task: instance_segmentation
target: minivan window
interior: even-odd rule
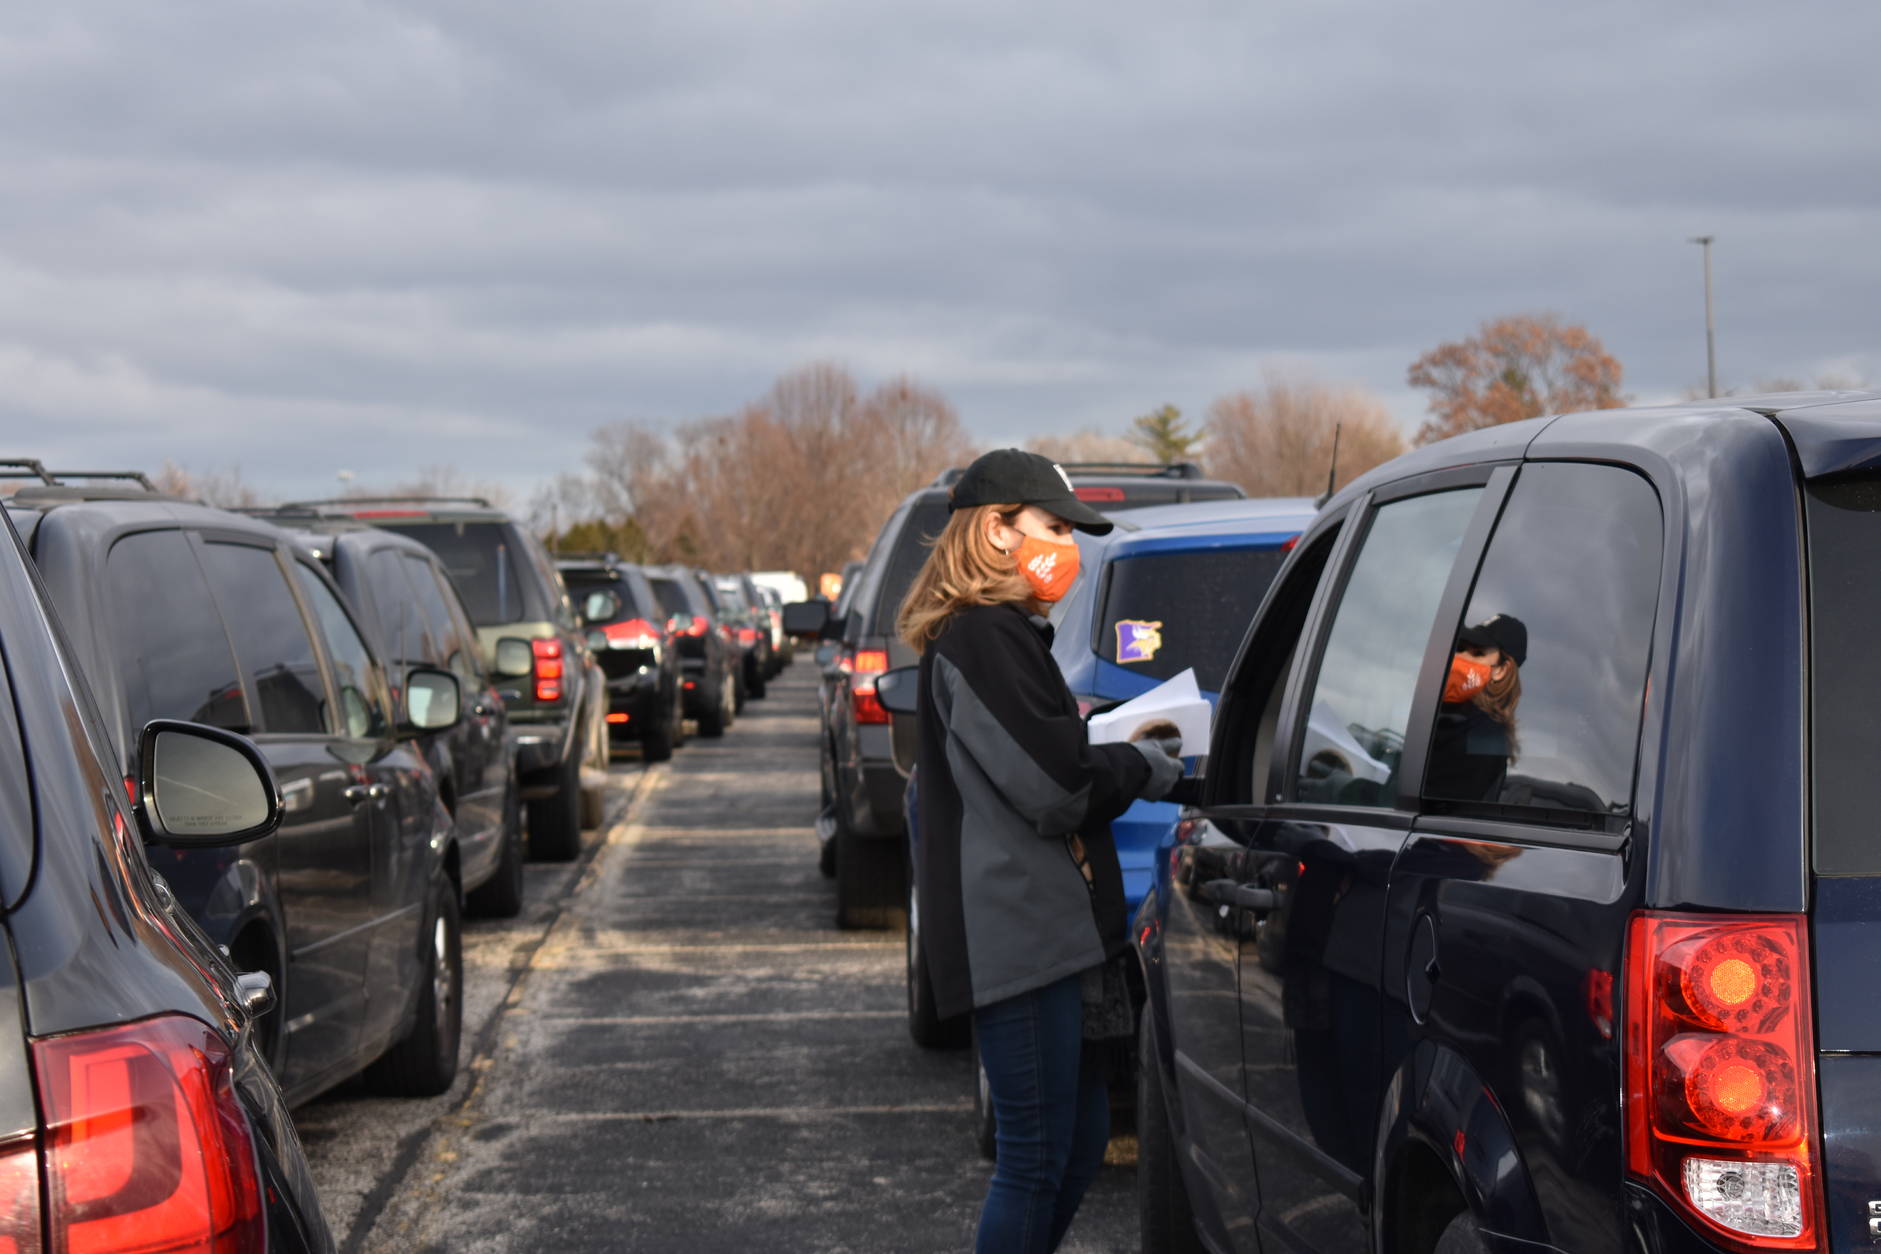
[[[387,731],[384,713],[373,683],[373,657],[361,636],[329,587],[307,565],[295,563],[294,569],[326,640],[339,698],[341,734],[354,739],[370,739]]]
[[[1873,639],[1881,610],[1881,477],[1861,475],[1807,483],[1805,497],[1809,573],[1811,729],[1814,867],[1818,875],[1881,875],[1881,841],[1874,840],[1875,817],[1881,804],[1881,774],[1874,768],[1881,755],[1881,657]]]
[[[1277,547],[1150,552],[1120,557],[1109,565],[1093,648],[1101,658],[1155,679],[1168,679],[1193,666],[1200,688],[1218,692],[1248,625],[1287,554]]]
[[[1375,511],[1337,607],[1319,664],[1300,739],[1296,796],[1301,801],[1388,808],[1395,806],[1400,758],[1412,700],[1439,601],[1481,493],[1478,486],[1391,501]]]
[[[1513,645],[1521,656],[1494,649],[1503,664],[1516,663],[1504,680],[1461,702],[1440,702],[1423,793],[1431,801],[1519,807],[1527,819],[1552,810],[1561,820],[1585,822],[1585,815],[1618,816],[1629,811],[1661,569],[1663,526],[1657,495],[1645,478],[1619,467],[1561,463],[1524,466],[1484,555],[1461,625]]]
[[[242,731],[249,730],[251,721],[235,658],[202,571],[182,530],[132,533],[112,546],[105,564],[113,636],[120,663],[129,734],[134,738],[149,720],[168,717]]]
[[[257,732],[280,734],[324,734],[325,689],[316,654],[300,612],[271,548],[229,543],[208,543],[203,546],[205,568],[217,600],[223,608],[239,661],[260,704]]]
[[[430,547],[440,557],[456,584],[473,621],[480,626],[495,626],[529,619],[524,591],[519,580],[520,566],[507,525],[494,522],[429,522],[385,524],[386,529],[408,536]]]
[[[880,579],[880,589],[875,606],[872,630],[882,634],[891,634],[903,600],[925,562],[931,545],[948,524],[949,510],[945,500],[919,501],[911,507],[888,555]]]

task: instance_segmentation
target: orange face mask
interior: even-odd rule
[[[1459,653],[1454,655],[1444,689],[1442,699],[1445,704],[1462,704],[1484,688],[1491,678],[1492,667],[1487,661]]]
[[[1069,589],[1079,573],[1079,550],[1075,544],[1059,544],[1026,535],[1014,555],[1020,570],[1039,601],[1050,604],[1059,601]]]

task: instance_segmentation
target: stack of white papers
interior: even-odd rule
[[[1128,741],[1145,724],[1161,721],[1176,724],[1182,739],[1184,757],[1207,754],[1211,734],[1213,706],[1201,695],[1192,667],[1147,692],[1111,710],[1092,715],[1088,720],[1089,738],[1092,743]]]

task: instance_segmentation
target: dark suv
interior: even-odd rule
[[[926,557],[929,544],[947,524],[950,487],[963,471],[944,471],[933,485],[909,495],[882,527],[859,573],[842,590],[847,613],[824,629],[842,642],[832,668],[824,672],[821,749],[824,799],[816,830],[836,877],[838,924],[848,927],[890,926],[904,907],[906,888],[902,809],[904,780],[893,759],[890,714],[875,697],[874,678],[885,671],[916,662],[915,654],[896,636],[895,621],[902,601]],[[1077,496],[1107,511],[1196,500],[1238,498],[1246,495],[1233,484],[1205,479],[1192,463],[1141,466],[1109,463],[1065,465]],[[791,615],[798,635],[815,626],[803,617],[813,601]]]
[[[676,565],[645,568],[656,596],[669,613],[668,627],[677,644],[681,667],[682,708],[685,715],[696,720],[700,736],[707,738],[720,737],[731,726],[740,703],[740,656],[729,625],[719,622],[717,603],[697,572]]]
[[[605,675],[608,688],[608,729],[611,742],[638,740],[645,762],[666,761],[684,740],[681,665],[668,612],[656,592],[644,568],[607,555],[558,558],[557,565],[589,635],[589,643]]]
[[[362,498],[294,503],[284,508],[350,517],[408,536],[428,546],[443,560],[477,630],[486,665],[497,678],[507,711],[522,794],[528,805],[529,851],[544,860],[567,861],[579,853],[583,813],[581,767],[606,768],[605,680],[586,643],[586,637],[547,551],[534,534],[481,498]]]
[[[776,671],[768,608],[746,575],[704,575],[725,620],[732,628],[741,660],[743,684],[748,698],[763,698],[766,694],[768,681]]]
[[[0,517],[0,890],[5,944],[0,946],[0,1023],[6,1024],[0,1083],[0,1250],[133,1249],[154,1249],[325,1254],[334,1248],[283,1096],[256,1046],[249,1016],[272,996],[264,976],[238,977],[148,868],[142,840],[184,845],[257,837],[280,821],[281,801],[253,745],[226,732],[168,722],[138,729],[137,806],[129,802],[111,733],[97,713],[10,523]],[[191,803],[202,794],[217,796],[219,814]]]
[[[302,1101],[368,1067],[379,1088],[414,1095],[442,1093],[456,1073],[460,1024],[459,848],[430,767],[414,748],[415,737],[457,722],[461,688],[448,673],[415,668],[396,678],[404,693],[396,712],[379,660],[324,569],[280,530],[257,520],[136,489],[36,486],[10,497],[8,508],[70,633],[75,653],[104,714],[120,786],[137,788],[139,729],[154,719],[182,719],[253,735],[281,793],[284,817],[277,831],[235,846],[151,849],[148,858],[214,942],[226,946],[237,969],[269,973],[280,1004],[259,1023],[262,1045],[291,1101]]]
[[[523,905],[523,866],[526,855],[519,788],[508,736],[508,715],[494,679],[488,674],[474,627],[438,555],[412,539],[356,521],[272,510],[263,514],[324,563],[397,676],[416,666],[447,670],[459,680],[466,705],[463,720],[446,730],[425,735],[414,742],[438,777],[440,798],[453,820],[461,859],[460,878],[468,907],[482,916],[513,917]]]
[[[1881,772],[1881,646],[1881,395],[1786,395],[1537,419],[1434,444],[1370,472],[1322,509],[1268,593],[1225,684],[1198,807],[1177,824],[1133,930],[1148,988],[1139,1073],[1144,1248],[1432,1251],[1869,1249],[1881,1214],[1881,1001],[1873,995],[1881,916]]]

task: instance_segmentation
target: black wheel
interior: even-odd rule
[[[746,689],[750,698],[761,699],[766,696],[767,689],[768,669],[757,660],[755,653],[747,656]]]
[[[721,679],[716,699],[711,702],[710,708],[702,711],[697,721],[700,737],[710,739],[721,737],[732,723],[735,703],[728,676]]]
[[[1139,1209],[1140,1248],[1147,1254],[1200,1254],[1203,1248],[1195,1231],[1192,1210],[1176,1154],[1161,1071],[1152,1047],[1150,1011],[1145,1006],[1138,1037],[1138,1064],[1136,1080],[1137,1190]]]
[[[529,854],[538,861],[571,861],[579,854],[581,837],[582,795],[579,759],[571,756],[558,768],[556,791],[552,795],[528,802]]]
[[[1456,1216],[1445,1229],[1433,1250],[1433,1254],[1488,1254],[1488,1248],[1483,1241],[1473,1216],[1467,1211]]]
[[[989,1162],[997,1161],[996,1119],[986,1070],[980,1055],[976,1028],[972,1026],[969,1014],[969,1032],[975,1063],[974,1135],[976,1148],[982,1159]]]
[[[462,972],[461,933],[455,886],[441,875],[434,882],[430,907],[426,912],[424,933],[420,938],[423,951],[417,1014],[409,1031],[368,1068],[366,1079],[373,1088],[385,1094],[400,1096],[434,1096],[448,1091],[457,1073],[462,1024]]]
[[[904,876],[899,842],[891,839],[861,837],[839,818],[837,833],[832,843],[836,845],[837,922],[840,927],[851,929],[888,929],[896,926],[902,906],[901,886]]]
[[[511,918],[520,913],[524,900],[524,884],[525,840],[515,778],[512,774],[506,794],[501,852],[497,869],[490,879],[468,894],[466,903],[471,913],[480,917]]]
[[[905,932],[905,959],[909,1029],[912,1038],[918,1045],[929,1048],[958,1048],[967,1044],[970,1038],[970,1016],[940,1017],[936,1011],[934,992],[928,978],[921,946],[917,898],[911,876],[907,900],[907,926]]]
[[[741,661],[732,665],[732,684],[734,697],[733,708],[735,713],[743,713],[750,693],[746,680],[746,668]]]
[[[671,740],[675,747],[682,747],[687,740],[683,699],[676,683],[671,703],[670,714]]]
[[[673,754],[675,743],[675,721],[670,719],[653,719],[641,727],[640,738],[643,761],[650,763],[668,761]]]

